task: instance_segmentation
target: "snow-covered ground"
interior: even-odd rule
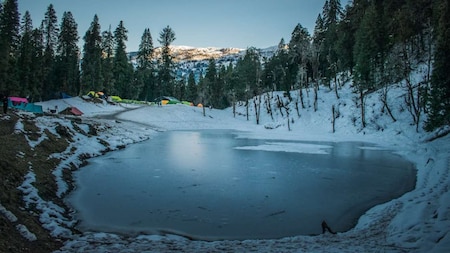
[[[74,235],[67,228],[75,223],[59,215],[60,211],[58,207],[41,199],[32,184],[34,178],[31,164],[29,173],[20,189],[24,192],[26,203],[35,204],[40,211],[41,221],[44,227],[52,231],[52,235],[67,238],[64,245],[58,252],[244,252],[450,252],[450,195],[449,191],[450,175],[450,135],[429,142],[426,141],[437,133],[427,133],[420,129],[416,132],[410,115],[404,104],[402,87],[393,87],[389,94],[389,104],[397,121],[393,122],[386,113],[382,113],[378,93],[371,94],[367,99],[367,128],[361,129],[359,110],[356,105],[354,95],[348,87],[339,91],[340,98],[336,99],[335,93],[322,86],[319,95],[318,111],[314,112],[312,106],[312,90],[304,91],[306,109],[299,109],[299,117],[292,101],[290,105],[289,121],[291,130],[288,130],[286,112],[275,107],[275,100],[272,100],[273,119],[261,105],[260,125],[256,124],[253,106],[251,106],[249,121],[245,115],[246,109],[243,105],[237,108],[238,114],[234,118],[231,108],[225,110],[207,109],[204,117],[201,108],[182,105],[152,106],[115,105],[89,103],[79,98],[55,100],[42,103],[44,111],[57,107],[59,112],[70,106],[75,106],[85,114],[81,117],[83,122],[101,122],[105,131],[100,131],[102,138],[108,141],[112,149],[150,138],[157,131],[185,129],[233,129],[242,131],[246,138],[329,141],[359,141],[375,143],[382,148],[390,149],[416,164],[417,172],[417,184],[415,189],[399,198],[372,208],[361,217],[356,227],[344,233],[309,236],[296,236],[274,240],[214,241],[215,242],[195,241],[175,235],[141,235],[134,237],[105,233],[85,233],[81,235]],[[62,163],[53,173],[58,180],[58,195],[63,196],[67,191],[67,185],[62,179],[62,171],[67,163],[81,164],[75,161],[81,152],[100,156],[99,145],[81,134],[73,145],[77,145],[78,149],[76,154],[63,153],[54,155],[65,158]],[[64,119],[51,117],[38,117],[37,121],[40,128],[51,130],[57,120],[60,124],[64,124]],[[332,134],[331,115],[332,104],[339,110],[339,116],[336,120],[336,132]],[[0,204],[0,212],[14,219],[13,215]],[[104,115],[117,113],[116,119],[107,119]],[[297,91],[291,93],[295,100],[298,95]],[[275,145],[276,151],[284,148]],[[20,121],[16,130],[21,131]],[[30,141],[30,146],[38,143]],[[290,147],[286,146],[284,150],[288,151]],[[21,229],[27,233],[26,227]],[[268,149],[267,145],[260,148]]]

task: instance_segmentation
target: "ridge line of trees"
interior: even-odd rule
[[[169,25],[160,32],[158,40],[162,48],[160,56],[156,59],[152,36],[148,28],[144,30],[139,47],[136,66],[132,65],[126,53],[127,30],[122,20],[115,29],[101,30],[97,14],[83,37],[84,43],[82,52],[77,46],[79,39],[76,22],[71,12],[64,12],[59,25],[53,5],[49,5],[40,26],[33,29],[30,13],[26,12],[20,20],[17,0],[5,0],[0,6],[0,92],[12,95],[25,96],[35,101],[57,98],[62,92],[74,96],[93,90],[132,99],[151,100],[162,95],[172,95],[182,99],[219,108],[234,107],[240,101],[244,101],[248,109],[252,97],[255,111],[260,111],[260,106],[263,101],[261,94],[273,91],[284,91],[291,102],[290,91],[299,90],[299,101],[293,101],[304,109],[303,92],[314,91],[314,110],[317,110],[317,91],[321,88],[331,89],[339,100],[339,91],[347,80],[353,80],[353,87],[361,113],[361,126],[365,127],[365,102],[367,94],[382,89],[380,101],[394,122],[396,120],[388,102],[390,84],[400,83],[406,92],[402,98],[416,128],[424,121],[426,130],[432,130],[445,125],[450,125],[450,36],[448,29],[450,22],[450,11],[448,0],[355,0],[343,8],[339,0],[327,0],[317,18],[313,36],[300,24],[296,25],[287,44],[282,38],[275,53],[271,58],[263,58],[258,49],[251,46],[235,65],[218,65],[214,59],[210,60],[206,71],[197,80],[192,72],[185,80],[176,78],[175,64],[169,47],[177,37]]]

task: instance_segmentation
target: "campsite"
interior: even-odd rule
[[[446,131],[431,133],[415,132],[414,126],[405,126],[403,122],[389,123],[389,118],[385,116],[384,131],[372,127],[361,131],[353,125],[352,118],[355,108],[351,106],[340,108],[341,118],[335,123],[339,126],[334,134],[331,129],[329,105],[324,98],[319,111],[315,113],[311,109],[303,111],[302,117],[290,123],[290,131],[285,118],[278,111],[276,121],[267,114],[263,114],[260,125],[255,124],[255,114],[250,109],[250,120],[247,120],[245,105],[238,106],[235,118],[231,107],[225,110],[206,109],[203,117],[203,108],[177,104],[163,106],[125,103],[113,104],[88,101],[78,97],[36,103],[45,111],[56,108],[60,111],[74,107],[84,113],[80,116],[52,113],[36,114],[14,109],[7,115],[1,115],[2,126],[8,126],[1,136],[3,143],[8,139],[10,153],[2,155],[15,158],[8,165],[17,168],[8,177],[12,185],[6,185],[3,192],[11,192],[8,198],[10,202],[2,202],[1,211],[14,222],[3,223],[9,228],[8,241],[16,243],[1,246],[9,248],[9,252],[33,252],[35,248],[47,253],[51,249],[55,252],[139,252],[151,250],[160,252],[197,251],[247,250],[252,248],[260,252],[321,252],[325,250],[329,252],[377,252],[381,249],[387,252],[402,252],[406,250],[413,252],[441,252],[449,246],[446,233],[449,224],[448,207],[448,136],[431,141]],[[61,200],[74,189],[72,174],[94,157],[125,148],[133,143],[151,140],[159,133],[169,130],[232,129],[242,131],[247,138],[283,140],[322,141],[361,141],[373,143],[380,147],[388,147],[415,164],[417,171],[417,182],[414,190],[402,196],[372,208],[362,215],[354,228],[336,235],[295,236],[279,239],[255,240],[193,241],[184,235],[166,234],[146,234],[135,236],[101,232],[78,232],[72,211]],[[272,144],[249,147],[268,152],[306,152],[287,144]],[[397,112],[402,121],[408,121],[408,114]],[[341,98],[351,105],[351,92]],[[325,91],[320,96],[335,96]],[[27,157],[28,165],[22,163],[23,157]],[[22,206],[21,197],[25,201],[25,210]],[[281,212],[276,218],[288,213]],[[327,221],[332,228],[333,222]],[[377,99],[375,94],[370,99]],[[31,215],[27,210],[33,210]]]

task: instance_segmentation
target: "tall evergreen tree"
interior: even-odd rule
[[[255,47],[251,47],[246,50],[244,57],[238,60],[235,71],[237,71],[239,80],[239,85],[236,90],[237,90],[238,99],[246,100],[251,97],[255,96],[261,92],[261,82],[260,84],[262,74],[261,69],[261,65],[259,53]]]
[[[295,76],[294,82],[299,89],[307,87],[308,83],[308,79],[312,76],[311,63],[311,38],[308,31],[302,25],[298,24],[292,33],[291,39],[289,43],[289,54],[290,64],[294,66],[291,67],[293,73],[291,74]]]
[[[102,90],[101,84],[103,83],[102,68],[102,50],[101,45],[102,39],[100,33],[100,27],[99,20],[97,15],[95,15],[92,22],[83,39],[85,41],[83,49],[83,56],[81,66],[81,87],[80,92],[97,91]]]
[[[215,108],[218,108],[218,104],[219,104],[218,100],[220,96],[220,86],[218,80],[218,73],[215,59],[211,58],[208,62],[208,67],[206,71],[203,84],[205,85],[203,86],[205,98],[204,104],[205,103]]]
[[[160,32],[158,41],[161,45],[162,49],[161,56],[159,64],[158,76],[159,78],[158,83],[157,92],[160,96],[166,94],[170,94],[173,92],[174,80],[174,65],[170,50],[170,46],[176,38],[175,33],[169,25]]]
[[[335,46],[337,57],[337,61],[338,63],[337,68],[339,72],[348,72],[352,73],[354,65],[353,56],[353,50],[355,38],[356,26],[352,22],[352,7],[349,5],[347,5],[345,10],[343,13],[343,18],[338,24],[336,29],[337,33],[337,40]]]
[[[3,5],[3,8],[0,14],[0,92],[4,92],[17,93],[18,82],[17,73],[17,52],[19,41],[19,33],[20,21],[17,0],[6,0]]]
[[[445,125],[450,125],[450,46],[450,35],[449,31],[450,23],[450,8],[448,0],[440,0],[435,2],[436,28],[435,27],[436,45],[431,83],[431,92],[428,106],[430,111],[426,125],[426,130],[430,131]]]
[[[102,37],[101,35],[102,40],[101,47],[103,57],[102,58],[102,79],[103,83],[97,87],[98,89],[103,91],[108,94],[113,91],[114,83],[113,63],[114,59],[114,49],[115,45],[114,36],[111,30],[111,25],[108,30],[102,32]]]
[[[217,101],[218,101],[217,106],[217,108],[222,109],[229,107],[231,99],[228,88],[228,83],[230,78],[228,70],[226,66],[225,65],[221,65],[219,69],[218,76],[218,84],[216,88],[216,93],[219,95]]]
[[[44,100],[54,98],[57,91],[56,85],[55,68],[55,62],[56,52],[58,40],[59,28],[57,24],[57,19],[56,12],[52,4],[50,4],[47,9],[43,22],[43,36],[45,45],[44,54],[44,70],[45,80],[43,84],[42,91],[42,95]]]
[[[32,63],[34,50],[33,49],[33,31],[32,20],[29,12],[27,10],[23,17],[21,25],[21,35],[19,51],[18,62],[18,69],[19,77],[20,89],[19,96],[32,96],[32,82],[33,78],[32,71]]]
[[[150,29],[146,28],[141,38],[141,42],[139,48],[137,59],[138,66],[137,73],[137,79],[139,80],[142,91],[140,95],[140,99],[147,101],[152,98],[156,98],[155,89],[154,62],[153,60],[154,52],[153,40],[151,34]]]
[[[323,11],[323,20],[324,38],[322,46],[322,64],[324,76],[328,84],[332,80],[336,78],[337,72],[337,61],[338,59],[336,49],[336,42],[338,37],[337,30],[337,26],[340,19],[342,15],[342,8],[339,0],[327,0],[324,6]]]
[[[366,11],[366,13],[355,36],[356,39],[354,51],[355,63],[355,75],[354,77],[355,83],[354,87],[356,88],[359,95],[360,104],[359,105],[361,109],[361,121],[363,129],[366,125],[365,116],[365,96],[368,90],[373,90],[375,81],[376,58],[378,53],[376,39],[375,28],[377,21],[377,12],[375,4],[372,4]]]
[[[190,71],[188,78],[187,85],[186,96],[186,100],[188,101],[195,102],[197,99],[197,86],[195,78],[195,75],[193,71]]]
[[[132,99],[136,99],[139,92],[136,88],[134,83],[132,82],[133,70],[131,63],[129,63],[126,51],[126,42],[128,38],[127,34],[128,32],[124,26],[123,21],[120,21],[118,26],[114,32],[115,43],[115,48],[114,67],[113,71],[114,75],[115,90],[119,96]]]
[[[311,52],[312,70],[312,78],[317,85],[322,78],[323,76],[322,70],[323,68],[323,58],[324,58],[322,50],[323,48],[325,33],[324,26],[324,22],[321,14],[319,14],[317,18],[315,23],[314,34],[312,40]]]
[[[59,41],[57,51],[58,53],[56,69],[56,76],[57,80],[56,85],[57,91],[65,92],[75,96],[80,93],[79,81],[79,50],[77,45],[79,38],[76,23],[71,12],[64,12],[61,25],[61,31],[59,35]]]
[[[32,58],[31,69],[30,69],[32,77],[30,81],[31,83],[30,87],[31,93],[31,100],[42,101],[42,88],[45,81],[45,70],[42,66],[44,65],[44,48],[45,50],[43,31],[43,24],[41,23],[40,27],[33,30],[32,35]]]
[[[139,46],[138,56],[137,59],[138,65],[140,68],[149,69],[153,67],[153,59],[154,49],[152,36],[149,28],[146,28],[141,38],[141,42]]]

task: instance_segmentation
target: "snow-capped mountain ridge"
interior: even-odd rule
[[[229,48],[207,47],[202,47],[180,46],[170,46],[171,54],[175,63],[178,63],[182,61],[195,61],[208,60],[212,58],[214,59],[218,59],[229,56],[235,56],[242,55],[245,49],[235,48]],[[154,58],[158,59],[160,57],[162,49],[161,47],[157,47],[154,51]],[[129,52],[129,55],[132,61],[137,58],[137,52]]]
[[[179,46],[170,46],[171,54],[175,63],[175,70],[177,79],[187,78],[187,77],[192,70],[198,82],[198,80],[200,75],[204,75],[209,64],[209,59],[214,59],[217,66],[227,66],[231,64],[235,65],[239,59],[245,55],[246,49],[235,48],[203,47]],[[277,49],[277,46],[273,46],[265,49],[258,49],[261,57],[267,59],[273,56]],[[130,52],[129,55],[132,63],[136,65],[137,52]],[[154,52],[154,58],[156,59],[160,58],[162,47],[157,47]]]
[[[170,46],[171,53],[174,58],[175,62],[186,61],[192,60],[193,61],[208,60],[212,58],[214,59],[218,59],[232,55],[239,55],[243,52],[245,52],[245,49],[233,48],[223,48],[211,47],[201,48],[186,46]],[[155,50],[156,55],[159,55],[161,51],[160,47]]]

